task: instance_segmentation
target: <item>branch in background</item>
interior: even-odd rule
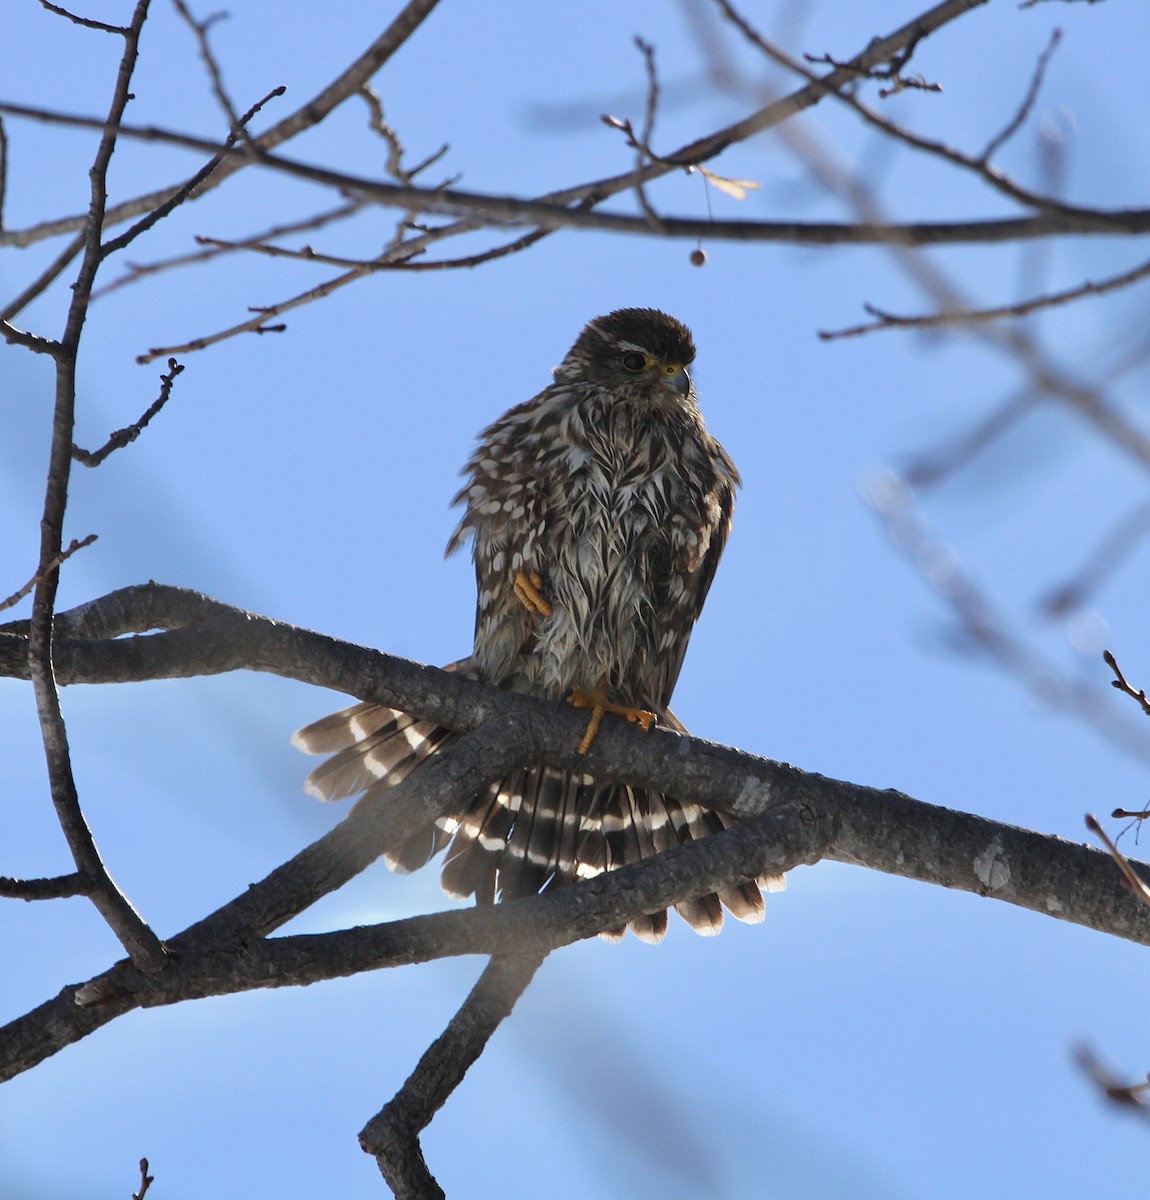
[[[365,202],[353,199],[336,207],[301,220],[272,227],[261,233],[231,244],[179,255],[145,264],[129,263],[125,273],[111,282],[95,289],[92,295],[93,300],[99,299],[120,288],[166,270],[210,261],[234,250],[247,249],[267,242],[270,238],[318,229],[357,214],[365,208]],[[196,238],[197,243],[206,244],[208,239]]]
[[[380,36],[328,85],[294,112],[255,139],[261,150],[272,149],[320,123],[374,75],[408,41],[439,0],[410,0]],[[78,215],[45,222],[0,236],[0,245],[26,246],[43,239],[81,230],[85,225],[87,215]],[[175,189],[170,187],[139,196],[109,208],[104,215],[106,228],[149,212],[169,199]],[[235,154],[195,193],[198,198],[250,163],[250,159]],[[197,140],[200,147],[210,146],[209,153],[216,153],[221,147]]]
[[[905,466],[902,475],[903,481],[913,488],[922,489],[939,483],[947,476],[967,465],[996,440],[1014,427],[1038,405],[1040,397],[1028,387],[998,404],[991,413],[960,436],[951,439],[935,450],[921,452]]]
[[[931,314],[909,316],[893,314],[866,303],[863,309],[877,320],[835,331],[818,331],[821,340],[833,340],[858,336],[879,330],[898,328],[931,328],[943,326],[959,326],[1010,318],[1020,318],[1041,310],[1061,306],[1088,297],[1100,296],[1129,286],[1150,276],[1150,260],[1131,269],[1098,282],[1086,281],[1071,288],[1006,305],[984,308],[952,310]]]
[[[1038,98],[1051,59],[1061,40],[1061,31],[1055,28],[1046,47],[1039,57],[1026,93],[1015,115],[998,134],[990,140],[977,161],[987,165],[994,154],[1018,132],[1028,119]]]
[[[1082,1045],[1075,1050],[1074,1057],[1079,1067],[1096,1086],[1105,1098],[1118,1107],[1137,1116],[1145,1123],[1150,1123],[1150,1076],[1134,1085],[1125,1083],[1100,1061],[1089,1047]]]
[[[228,145],[232,145],[240,139],[248,149],[252,149],[252,139],[246,129],[246,120],[240,117],[224,85],[222,72],[209,43],[208,32],[211,26],[226,18],[227,14],[223,12],[215,12],[199,23],[193,16],[183,0],[172,0],[174,6],[195,37],[201,58],[209,77],[213,93],[227,120],[229,129]]]
[[[932,533],[916,508],[911,488],[893,471],[877,472],[863,488],[864,498],[881,521],[892,542],[955,616],[954,642],[959,648],[977,651],[1011,675],[1044,704],[1085,721],[1117,747],[1143,761],[1150,761],[1150,746],[1143,732],[1120,720],[1105,700],[1105,693],[1062,677],[1058,668],[1030,648],[965,571],[956,553]]]
[[[1105,586],[1113,573],[1150,529],[1150,504],[1142,503],[1124,516],[1100,542],[1073,577],[1048,593],[1039,604],[1040,611],[1047,617],[1056,618],[1083,608],[1093,595]]]

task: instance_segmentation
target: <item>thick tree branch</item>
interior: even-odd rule
[[[780,872],[828,858],[997,899],[1143,944],[1150,944],[1150,910],[1120,885],[1117,868],[1106,854],[1086,846],[923,803],[900,793],[841,783],[694,739],[680,738],[656,766],[618,771],[639,782],[667,785],[670,771],[683,779],[710,779],[714,793],[736,796],[733,807],[752,816],[725,832],[574,886],[512,903],[454,911],[343,931],[260,940],[242,932],[261,920],[246,896],[263,893],[254,908],[266,907],[269,894],[283,890],[290,863],[207,920],[169,941],[173,953],[161,975],[148,975],[123,962],[78,988],[73,986],[0,1031],[0,1079],[19,1073],[128,1010],[263,987],[296,985],[451,955],[539,953],[621,925],[625,919],[766,871]],[[407,807],[411,785],[438,766],[461,783],[471,764],[458,775],[449,764],[458,747],[397,786],[377,812],[357,821],[359,811],[293,861],[325,859],[337,872],[325,880],[334,887],[351,865],[330,851],[334,841],[363,860],[379,849],[392,806]],[[640,751],[639,759],[675,735],[641,737],[626,729],[603,730],[602,739]],[[441,799],[429,787],[420,801],[435,806]],[[367,851],[359,847],[365,833],[374,843]]]

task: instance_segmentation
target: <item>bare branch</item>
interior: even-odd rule
[[[485,1048],[493,1033],[508,1015],[538,970],[544,956],[532,954],[492,958],[476,985],[441,1036],[426,1051],[398,1094],[364,1127],[359,1136],[361,1147],[375,1158],[381,1172],[397,1199],[442,1200],[444,1195],[429,1172],[419,1144],[419,1136]]]
[[[914,800],[896,792],[844,784],[694,739],[658,732],[636,738],[627,728],[605,728],[592,750],[594,774],[733,803],[745,819],[731,829],[581,883],[527,899],[317,935],[259,938],[361,869],[416,820],[425,820],[485,777],[506,770],[508,742],[519,743],[509,757],[543,755],[558,766],[574,758],[578,714],[423,668],[423,676],[439,676],[441,701],[454,691],[479,694],[484,710],[506,712],[398,784],[379,806],[357,805],[342,824],[213,915],[170,941],[176,953],[163,973],[150,976],[122,963],[78,988],[72,987],[0,1031],[0,1079],[19,1073],[130,1009],[268,986],[286,986],[455,954],[538,954],[621,924],[623,914],[637,915],[742,879],[828,858],[988,896],[1150,945],[1150,910],[1117,884],[1110,856],[1093,849]]]
[[[956,633],[963,648],[976,650],[1017,679],[1028,690],[1052,709],[1068,712],[1085,721],[1115,745],[1143,761],[1150,760],[1150,746],[1140,732],[1116,718],[1098,690],[1064,679],[1056,668],[1031,649],[1013,629],[962,566],[956,554],[932,534],[917,511],[908,485],[893,472],[884,471],[871,480],[864,490],[865,497],[883,523],[893,544],[903,553],[938,596],[949,606],[957,620]]]
[[[147,1158],[141,1158],[139,1165],[141,1184],[138,1192],[133,1193],[132,1200],[144,1200],[145,1196],[154,1180],[153,1176],[149,1174],[149,1163]]]
[[[56,280],[83,249],[85,244],[85,235],[82,231],[72,239],[42,273],[5,307],[0,312],[0,322],[6,323],[43,292]]]
[[[227,159],[228,153],[234,146],[237,136],[234,130],[229,135],[222,150],[214,155],[204,166],[164,200],[123,233],[105,244],[102,249],[102,256],[106,258],[120,250],[172,212],[178,206],[198,192]],[[287,89],[281,86],[274,89],[256,103],[241,117],[236,117],[236,127],[243,133],[247,124],[270,100],[284,94]]]
[[[36,353],[46,354],[56,358],[61,352],[61,344],[54,340],[19,329],[14,326],[6,319],[0,319],[0,331],[8,343],[22,346]]]
[[[1040,56],[1033,74],[1026,94],[1018,110],[1010,122],[988,143],[978,160],[985,164],[1021,127],[1029,117],[1042,86],[1049,63],[1061,40],[1061,30],[1054,29],[1047,46]]]
[[[376,40],[328,85],[293,113],[259,136],[256,144],[263,150],[272,149],[318,124],[369,80],[415,32],[426,17],[437,6],[438,0],[410,0]],[[86,218],[81,215],[44,222],[21,231],[12,231],[0,238],[0,244],[27,245],[45,238],[77,231],[83,227]],[[105,226],[113,226],[151,211],[169,199],[175,188],[166,188],[134,198],[108,209],[105,215]],[[220,184],[234,172],[250,164],[250,158],[236,153],[195,193],[195,199]],[[221,148],[196,138],[197,147],[214,154]],[[10,111],[1,105],[0,111]]]
[[[1103,209],[1069,205],[1030,194],[986,168],[1017,200],[1041,211],[1039,216],[948,222],[911,222],[877,226],[830,222],[706,221],[695,218],[661,218],[660,236],[696,239],[701,236],[734,241],[784,241],[805,244],[875,244],[920,245],[1012,241],[1070,234],[1120,235],[1150,233],[1150,209]],[[567,206],[574,200],[593,195],[594,203],[634,185],[635,173],[556,192],[538,200],[442,188],[430,189],[387,183],[262,152],[259,165],[296,177],[360,195],[383,205],[463,217],[469,228],[450,232],[471,232],[473,224],[530,225],[652,235],[646,218]],[[728,129],[650,163],[642,172],[644,180],[706,161],[732,142]],[[121,125],[120,135],[235,156],[240,152],[207,139],[157,128]],[[85,128],[104,128],[103,121],[3,102],[0,112]],[[968,167],[976,161],[937,144],[938,153]],[[0,244],[24,245],[24,235],[16,231],[0,235]],[[917,136],[894,125],[890,130],[906,140]],[[783,101],[763,111],[777,112]],[[814,90],[826,90],[821,81]]]
[[[1137,544],[1150,530],[1150,504],[1143,503],[1124,516],[1092,552],[1071,579],[1051,591],[1039,604],[1045,616],[1059,617],[1080,608],[1109,581],[1109,577]]]
[[[124,33],[124,45],[109,113],[90,172],[91,199],[82,257],[56,359],[56,396],[46,492],[41,523],[41,548],[27,647],[28,672],[33,684],[54,809],[79,873],[92,881],[91,900],[136,963],[149,970],[158,970],[164,963],[163,945],[116,886],[104,866],[80,806],[72,768],[67,734],[60,706],[53,661],[54,611],[62,549],[62,531],[67,504],[74,422],[76,379],[76,354],[87,311],[91,288],[102,257],[101,239],[106,198],[106,176],[116,142],[116,128],[130,97],[130,83],[137,56],[139,39],[149,6],[148,0],[137,0],[130,25]]]
[[[76,15],[62,7],[47,0],[40,0],[41,6],[54,14],[64,17],[73,23],[91,29],[130,37],[130,28],[108,24]]]
[[[67,547],[61,550],[47,566],[41,566],[26,584],[8,597],[0,601],[0,612],[13,607],[32,591],[40,582],[48,571],[57,571],[60,565],[79,550],[93,544],[97,539],[97,534],[90,534],[81,540],[73,539]]]
[[[21,879],[0,876],[0,896],[8,898],[16,898],[28,901],[55,899],[90,894],[92,885],[90,880],[81,873],[77,872],[68,875],[46,878]]]
[[[208,34],[210,27],[226,17],[227,13],[217,12],[200,22],[193,17],[184,0],[172,0],[173,6],[192,32],[196,40],[201,57],[209,76],[213,93],[228,121],[230,145],[234,139],[241,139],[250,145],[251,139],[223,83],[222,72],[209,43]]]
[[[1078,1065],[1098,1088],[1106,1099],[1125,1111],[1135,1113],[1143,1122],[1150,1123],[1150,1105],[1146,1094],[1150,1087],[1150,1075],[1146,1081],[1131,1085],[1123,1082],[1107,1068],[1087,1046],[1083,1045],[1075,1050],[1075,1059]]]
[[[874,322],[835,331],[818,331],[821,340],[843,339],[889,328],[923,328],[972,324],[1008,318],[1022,317],[1043,309],[1061,306],[1087,297],[1100,296],[1131,285],[1150,276],[1150,259],[1134,268],[1099,282],[1087,281],[1072,288],[1007,305],[978,309],[961,309],[916,316],[902,316],[890,313],[869,304],[864,305],[864,310],[878,319]]]
[[[315,230],[358,213],[363,209],[365,201],[351,200],[332,209],[326,210],[305,219],[273,227],[262,233],[237,242],[215,245],[200,251],[171,257],[148,264],[129,263],[125,274],[105,285],[94,290],[92,296],[94,301],[122,287],[163,271],[191,264],[207,262],[229,252],[251,248],[262,244],[271,238],[288,234]],[[195,239],[205,245],[211,239]]]
[[[8,172],[8,142],[6,129],[4,122],[0,119],[0,231],[3,231],[5,222],[4,213],[6,203]]]
[[[1117,677],[1111,684],[1111,686],[1125,693],[1137,701],[1146,715],[1150,716],[1150,700],[1143,689],[1136,690],[1127,681],[1111,651],[1107,650],[1103,653],[1104,660]]]
[[[1065,203],[1053,197],[1039,195],[1021,186],[988,163],[986,154],[975,157],[937,141],[922,136],[874,111],[851,93],[840,88],[828,88],[826,80],[821,80],[786,52],[766,39],[732,8],[728,0],[717,0],[721,7],[749,41],[773,61],[784,66],[810,81],[812,85],[825,87],[827,93],[851,109],[865,121],[889,136],[927,154],[939,158],[976,175],[993,188],[1019,203],[1048,215],[1069,216],[1075,213],[1081,216],[1086,210]],[[1031,88],[1035,93],[1056,40],[1043,56]],[[1014,131],[1009,125],[1007,130],[991,143],[991,149]],[[1025,102],[1019,118],[1024,119],[1030,105]],[[849,68],[852,64],[842,64],[839,69]]]
[[[168,401],[175,379],[185,369],[173,357],[168,360],[168,373],[160,376],[161,388],[158,396],[135,424],[113,432],[104,446],[93,453],[76,446],[72,447],[72,458],[88,468],[97,467],[112,453],[136,440],[142,431],[158,413]],[[5,606],[0,603],[0,610]]]
[[[168,215],[177,207],[196,194],[226,159],[226,155],[217,152],[204,166],[179,187],[171,191],[138,221],[122,234],[104,244],[101,251],[101,259],[106,259],[125,247]],[[10,319],[51,285],[84,248],[86,234],[82,231],[70,242],[44,272],[0,312],[0,320]],[[245,125],[273,98],[283,94],[285,88],[275,89],[254,105],[239,119],[241,126]],[[225,145],[230,147],[234,142],[234,134]],[[91,299],[99,294],[93,289]]]
[[[1095,817],[1091,814],[1087,814],[1085,821],[1087,828],[1102,840],[1107,850],[1118,867],[1124,883],[1137,898],[1148,907],[1150,907],[1150,889],[1136,873],[1127,858],[1123,855]]]

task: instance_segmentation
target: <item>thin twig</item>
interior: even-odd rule
[[[126,27],[113,25],[79,16],[48,0],[40,0],[42,7],[55,14],[66,18],[75,24],[99,31],[122,35],[126,37],[130,35],[130,28]]]
[[[1131,1085],[1123,1082],[1107,1068],[1087,1046],[1081,1045],[1075,1051],[1075,1061],[1109,1101],[1129,1112],[1135,1113],[1145,1122],[1150,1122],[1150,1110],[1148,1106],[1147,1093],[1150,1089],[1150,1074],[1146,1081]]]
[[[149,1163],[147,1158],[141,1158],[139,1165],[141,1184],[138,1192],[133,1193],[132,1200],[144,1200],[145,1196],[154,1180],[153,1176],[149,1174]]]
[[[1082,608],[1095,593],[1105,586],[1112,574],[1150,529],[1150,504],[1142,503],[1116,523],[1070,579],[1048,593],[1041,601],[1039,607],[1046,616],[1056,618]]]
[[[410,39],[437,4],[439,0],[410,0],[381,34],[328,85],[293,112],[257,138],[261,150],[272,149],[320,123],[367,81]],[[11,231],[0,240],[0,244],[25,246],[37,241],[83,229],[87,215],[76,215],[42,222],[25,230]],[[170,197],[174,189],[170,187],[139,196],[111,207],[105,212],[105,226],[111,227],[151,211]],[[196,195],[195,199],[222,183],[233,173],[250,165],[251,158],[237,154],[227,160]],[[214,154],[220,147],[209,144],[208,153]],[[204,149],[202,139],[196,148]]]
[[[93,468],[101,464],[111,453],[133,442],[168,401],[175,379],[185,368],[174,358],[168,358],[168,373],[160,376],[161,388],[158,396],[136,423],[113,432],[106,443],[98,451],[90,452],[75,445],[72,449],[72,458],[86,467]]]
[[[96,542],[98,534],[90,534],[80,540],[73,539],[67,547],[61,550],[47,566],[41,566],[24,586],[0,602],[0,612],[13,607],[33,590],[44,577],[45,572],[56,572],[61,564],[79,550]]]
[[[1061,40],[1061,31],[1056,28],[1052,33],[1048,44],[1040,56],[1033,74],[1026,94],[1018,110],[1010,122],[989,142],[977,161],[988,163],[990,159],[1021,127],[1029,117],[1042,86],[1049,63]]]
[[[1050,196],[1043,196],[1025,188],[989,164],[985,155],[974,156],[919,134],[881,115],[849,92],[832,86],[829,78],[820,78],[752,27],[733,7],[728,0],[717,0],[723,10],[749,41],[772,60],[808,80],[811,85],[825,88],[825,93],[850,108],[865,121],[889,136],[933,157],[937,157],[977,176],[994,189],[1023,205],[1048,215],[1069,216],[1074,212],[1081,216],[1085,210]],[[1039,84],[1050,52],[1050,47],[1040,61],[1035,77]],[[841,64],[835,71],[841,71],[851,64]],[[1031,92],[1036,90],[1036,83],[1032,80]],[[1022,116],[1028,110],[1024,101]]]
[[[376,259],[353,259],[320,252],[307,245],[297,249],[271,244],[261,239],[248,239],[236,241],[200,235],[195,238],[197,244],[209,247],[219,252],[243,250],[273,258],[284,258],[317,263],[366,272],[395,268],[404,265],[405,260],[383,261]],[[251,310],[269,313],[268,309],[260,308]],[[412,251],[417,254],[423,251]]]
[[[156,273],[184,266],[206,262],[236,250],[242,250],[264,243],[271,238],[290,234],[315,230],[335,221],[345,219],[363,210],[367,201],[354,199],[348,202],[305,219],[273,227],[260,234],[227,245],[213,246],[206,249],[144,264],[129,263],[125,274],[93,291],[93,300],[102,298],[112,292]],[[207,239],[196,239],[203,244]]]
[[[209,75],[213,92],[228,121],[230,143],[235,139],[242,139],[250,148],[251,139],[223,83],[222,72],[209,43],[208,31],[212,25],[225,18],[227,14],[222,12],[211,14],[202,23],[196,20],[183,0],[172,0],[174,7],[191,30],[197,42],[201,58]]]
[[[819,331],[817,336],[824,341],[853,337],[884,329],[903,328],[923,328],[966,325],[1026,316],[1034,312],[1071,303],[1086,297],[1100,296],[1131,285],[1150,276],[1150,259],[1134,268],[1099,282],[1087,281],[1074,287],[1011,304],[979,309],[961,309],[915,316],[896,315],[866,303],[863,308],[877,321],[834,331]]]
[[[1095,817],[1091,814],[1087,814],[1085,821],[1087,828],[1100,839],[1120,870],[1123,879],[1133,894],[1146,905],[1150,907],[1150,889],[1134,871],[1128,859],[1123,855]]]
[[[634,191],[640,207],[654,230],[662,232],[660,219],[649,199],[643,184],[643,172],[650,161],[654,161],[656,155],[650,150],[658,107],[659,87],[654,47],[637,35],[634,41],[643,58],[647,84],[643,132],[640,138],[633,140],[636,152]]]
[[[4,230],[4,211],[6,204],[8,172],[8,142],[6,128],[4,122],[0,118],[0,231]]]
[[[228,137],[222,150],[214,155],[204,166],[164,200],[123,233],[103,245],[102,255],[106,258],[122,249],[141,234],[152,227],[200,189],[217,170],[223,165],[235,143],[236,135],[233,131]],[[238,128],[242,131],[250,121],[271,100],[284,94],[287,88],[279,85],[249,108],[247,112],[237,119]]]
[[[908,90],[919,90],[941,94],[943,87],[936,82],[929,82],[921,75],[906,77],[902,73],[910,61],[917,45],[917,41],[907,46],[904,52],[892,58],[886,67],[873,67],[867,70],[854,72],[861,79],[888,81],[891,86],[879,89],[878,95],[884,99]],[[850,69],[850,64],[837,60],[828,53],[820,56],[804,53],[804,60],[816,65],[826,65],[838,69]],[[724,5],[727,14],[734,11]],[[728,17],[737,23],[741,18]]]
[[[0,320],[9,321],[33,300],[45,291],[56,280],[83,249],[85,242],[85,234],[81,232],[73,237],[44,271],[0,311]]]
[[[921,489],[936,484],[968,463],[1033,411],[1041,399],[1032,388],[1026,387],[1012,397],[1000,402],[990,414],[957,439],[950,439],[938,449],[921,452],[908,462],[903,471],[903,480],[912,487]]]
[[[1132,685],[1128,683],[1111,650],[1104,650],[1103,655],[1104,660],[1114,673],[1116,677],[1111,686],[1125,693],[1137,701],[1146,715],[1150,716],[1150,702],[1144,689],[1135,690]]]

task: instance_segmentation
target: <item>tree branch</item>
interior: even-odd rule
[[[290,891],[288,876],[300,868],[287,863],[217,913],[169,941],[173,954],[164,973],[150,976],[125,963],[61,994],[0,1030],[0,1080],[19,1073],[134,1007],[151,1007],[256,988],[297,985],[454,954],[537,954],[623,924],[627,919],[768,871],[777,873],[827,858],[990,897],[1150,946],[1150,910],[1123,888],[1109,855],[1093,848],[923,803],[897,792],[842,783],[694,739],[605,728],[600,736],[613,764],[632,758],[614,774],[696,798],[722,799],[746,819],[729,830],[570,887],[505,904],[452,911],[330,933],[263,940],[251,935],[268,926],[270,911]],[[444,781],[462,790],[475,763],[451,765],[465,744],[459,743],[393,789],[378,811],[365,815],[358,806],[341,825],[292,860],[296,864],[324,860],[333,873],[323,879],[323,890],[331,890],[407,828],[392,809],[442,805]],[[564,755],[547,753],[550,707],[508,694],[504,699],[539,710],[540,753],[556,763]],[[419,800],[412,790],[440,775]],[[1133,864],[1146,877],[1150,867]]]
[[[398,1094],[364,1127],[359,1136],[361,1147],[375,1158],[382,1175],[397,1198],[443,1200],[444,1194],[426,1167],[418,1137],[485,1048],[488,1041],[530,983],[543,960],[542,954],[528,954],[493,957],[464,1003],[441,1036],[426,1051]]]
[[[129,26],[123,31],[124,46],[108,116],[90,172],[91,202],[84,234],[84,249],[56,358],[56,392],[46,492],[41,523],[41,547],[26,650],[28,671],[34,690],[52,799],[58,820],[79,873],[91,883],[89,898],[135,962],[149,970],[160,970],[165,958],[161,943],[117,887],[105,867],[79,803],[65,724],[60,706],[53,663],[53,622],[60,563],[63,559],[62,531],[67,504],[75,418],[76,358],[95,276],[102,258],[101,238],[105,211],[107,173],[117,139],[117,128],[130,96],[129,87],[137,57],[139,38],[149,8],[149,0],[137,0]]]

